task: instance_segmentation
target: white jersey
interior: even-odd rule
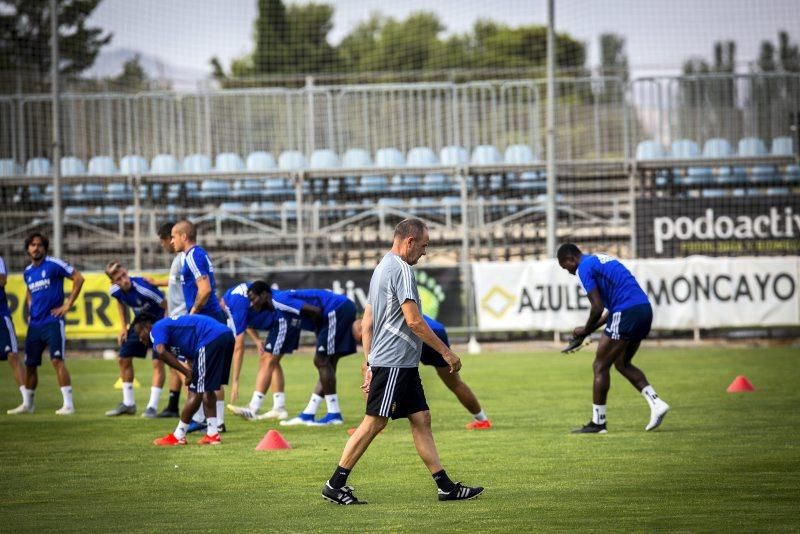
[[[168,312],[171,317],[186,315],[187,311],[184,297],[182,289],[182,271],[185,259],[185,253],[180,251],[175,257],[172,262],[169,276],[167,302],[168,300]]]

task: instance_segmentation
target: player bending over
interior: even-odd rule
[[[159,359],[185,376],[188,384],[188,396],[175,431],[162,438],[156,439],[153,443],[159,446],[185,445],[188,427],[202,402],[207,420],[206,435],[197,443],[201,445],[215,445],[221,443],[217,415],[217,399],[216,392],[227,379],[224,375],[229,369],[225,363],[231,361],[235,337],[229,328],[210,317],[201,315],[188,315],[161,319],[154,322],[154,318],[141,314],[134,322],[136,333],[142,343],[150,342]],[[179,355],[192,362],[190,367],[179,361]]]
[[[8,411],[8,413],[13,413],[24,408],[27,394],[25,384],[25,373],[24,368],[17,355],[18,349],[17,339],[9,308],[5,291],[5,287],[7,282],[7,270],[2,256],[0,256],[0,360],[8,360],[11,367],[13,376],[22,396],[23,403],[16,408]]]
[[[593,391],[593,411],[591,421],[574,433],[606,433],[606,401],[610,383],[610,369],[612,365],[640,392],[650,406],[651,416],[645,430],[653,430],[661,424],[670,406],[660,399],[642,371],[631,363],[642,341],[649,333],[652,321],[652,308],[645,293],[629,270],[615,258],[602,254],[593,255],[583,254],[576,245],[567,242],[556,251],[559,265],[573,275],[577,274],[591,303],[591,309],[586,324],[575,328],[572,335],[582,340],[604,324],[606,325],[600,340],[593,365],[594,378]]]
[[[134,375],[133,358],[145,358],[150,347],[149,341],[144,345],[135,334],[132,321],[131,326],[127,325],[127,310],[132,309],[135,318],[142,314],[147,314],[153,317],[162,317],[166,315],[167,304],[161,291],[142,277],[130,277],[124,266],[118,261],[112,261],[107,264],[105,271],[111,282],[110,295],[116,299],[122,329],[118,336],[120,377],[122,381],[123,400],[116,408],[106,412],[105,416],[131,415],[136,413],[136,408],[133,385]],[[153,352],[151,395],[143,417],[154,418],[158,415],[157,409],[165,379],[164,364]]]
[[[473,416],[474,420],[465,425],[468,430],[479,430],[490,429],[492,425],[481,407],[477,397],[463,380],[458,372],[451,372],[449,365],[440,354],[427,344],[423,344],[420,361],[423,365],[434,366],[440,379],[455,395],[461,403]],[[434,333],[446,346],[450,347],[449,340],[444,325],[423,314],[423,318]],[[362,342],[362,320],[356,320],[353,326],[353,334],[358,344]]]

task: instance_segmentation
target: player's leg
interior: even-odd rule
[[[165,364],[155,356],[152,360],[152,377],[150,397],[145,410],[142,415],[144,418],[156,418],[158,415],[158,406],[166,378],[165,368]]]
[[[13,322],[9,316],[4,316],[0,323],[0,360],[7,359],[11,368],[14,379],[22,397],[22,406],[26,406],[26,398],[25,371],[24,366],[17,355],[18,347]]]
[[[63,404],[61,408],[55,412],[58,415],[69,415],[74,414],[75,410],[73,400],[73,394],[71,384],[71,377],[65,362],[66,353],[65,348],[66,343],[65,328],[65,322],[60,320],[47,326],[48,340],[48,344],[50,351],[51,363],[54,368],[63,399]]]
[[[593,364],[593,402],[592,419],[588,424],[573,432],[580,433],[606,433],[606,404],[607,394],[610,387],[610,369],[614,362],[623,355],[627,347],[627,340],[622,339],[614,340],[604,333],[600,339]]]
[[[130,415],[135,414],[136,408],[133,383],[134,377],[134,372],[133,357],[127,355],[123,356],[122,351],[118,361],[120,372],[120,378],[122,382],[122,392],[123,398],[121,403],[115,408],[105,412],[105,416],[111,416]]]
[[[183,387],[182,375],[177,370],[170,368],[169,373],[169,392],[168,405],[163,411],[159,413],[157,417],[161,418],[168,417],[179,417],[179,406],[181,390]]]
[[[632,385],[637,389],[648,404],[650,411],[650,420],[644,429],[648,431],[659,427],[670,408],[668,404],[661,399],[647,379],[643,371],[632,364],[631,361],[635,355],[640,345],[641,340],[633,340],[629,342],[627,350],[625,354],[615,362],[616,369],[627,378]]]
[[[25,342],[25,356],[24,361],[25,369],[24,378],[23,403],[19,406],[13,409],[8,410],[7,414],[14,415],[34,412],[34,402],[35,390],[38,385],[38,368],[41,364],[41,358],[46,346],[43,340],[40,328],[30,328],[29,326]]]
[[[196,388],[193,384],[189,386],[186,400],[176,429],[165,437],[154,440],[154,444],[160,446],[166,446],[183,445],[187,444],[186,435],[193,417],[202,403],[203,398],[203,393],[197,394]],[[196,372],[196,367],[193,361],[193,377]]]
[[[491,423],[485,414],[476,396],[469,386],[465,383],[458,372],[451,373],[448,367],[436,367],[437,374],[445,385],[452,391],[459,401],[473,416],[474,420],[466,425],[466,428],[471,430],[478,429],[487,429],[491,428]]]
[[[335,390],[331,393],[326,393],[324,396],[328,413],[317,422],[322,425],[335,425],[343,423],[343,418],[336,391]],[[341,357],[337,355],[328,358],[333,369],[334,377],[338,366],[338,362]]]

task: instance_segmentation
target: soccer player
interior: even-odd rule
[[[346,297],[326,289],[302,289],[288,291],[289,297],[323,310],[321,320],[315,322],[304,317],[301,322],[301,328],[316,332],[317,339],[314,363],[318,370],[319,378],[307,406],[298,416],[285,421],[281,421],[281,425],[300,425],[317,426],[342,424],[343,420],[336,390],[336,368],[340,358],[356,352],[356,344],[351,326],[356,319],[356,305]],[[324,397],[328,413],[319,420],[315,420],[316,412]]]
[[[22,404],[14,409],[8,410],[8,413],[24,412],[26,394],[24,369],[17,356],[18,349],[17,340],[5,291],[5,287],[7,282],[7,270],[2,256],[0,256],[0,360],[8,360],[11,367],[14,378],[22,396],[23,400]]]
[[[25,249],[32,262],[24,271],[24,277],[27,287],[26,301],[29,307],[29,323],[25,344],[26,384],[25,399],[22,406],[12,413],[32,413],[34,408],[34,393],[38,383],[38,372],[45,346],[49,347],[51,362],[54,368],[63,399],[63,406],[54,413],[61,415],[70,415],[75,413],[70,376],[65,363],[65,317],[80,293],[84,279],[79,271],[61,259],[48,256],[49,241],[43,234],[36,232],[29,235],[25,241]],[[64,278],[72,279],[72,290],[65,303],[63,284]]]
[[[244,288],[240,285],[227,292],[223,300],[229,308],[235,324],[243,322],[236,317],[244,314],[260,316],[268,309],[272,310],[271,323],[265,319],[254,321],[246,331],[256,342],[259,352],[259,367],[254,390],[249,405],[245,407],[228,405],[228,409],[247,420],[264,419],[275,419],[284,420],[289,417],[286,409],[284,388],[285,384],[283,371],[280,363],[283,356],[292,352],[298,347],[301,330],[301,318],[306,318],[312,324],[318,323],[322,316],[322,309],[290,297],[290,291],[280,290],[273,290],[263,281],[258,280],[246,286],[246,299],[241,297]],[[266,392],[271,386],[273,391],[273,408],[263,414],[258,414]],[[238,382],[241,363],[237,364],[243,355],[243,345],[241,345],[241,356],[234,355],[234,385]],[[253,328],[270,329],[265,343],[258,339]]]
[[[216,413],[217,405],[216,392],[227,379],[224,375],[230,369],[225,367],[232,357],[235,336],[228,327],[209,317],[197,314],[165,318],[155,321],[149,316],[142,314],[134,321],[136,333],[142,343],[150,342],[159,359],[185,376],[189,391],[180,419],[175,431],[162,438],[156,439],[153,443],[159,446],[185,445],[187,431],[194,415],[202,402],[207,419],[206,435],[197,443],[201,445],[216,445],[221,443],[219,424]],[[177,359],[179,355],[191,361],[191,368]]]
[[[134,318],[144,313],[154,317],[163,317],[166,313],[166,302],[162,293],[153,285],[141,277],[130,277],[125,267],[117,260],[108,263],[105,272],[111,281],[110,294],[116,301],[122,329],[118,336],[120,377],[122,381],[123,401],[115,408],[106,412],[106,416],[132,415],[136,413],[136,408],[133,385],[134,373],[133,358],[145,358],[150,347],[140,342],[132,326],[127,326],[127,309],[133,310]],[[143,416],[149,418],[155,418],[165,378],[164,371],[164,363],[156,357],[154,352],[152,364],[153,369],[150,399]]]
[[[182,289],[186,306],[190,315],[197,314],[209,316],[224,325],[230,326],[227,313],[223,310],[215,293],[216,285],[213,265],[210,258],[204,249],[196,244],[196,227],[191,222],[185,220],[177,222],[171,232],[172,244],[176,251],[186,253],[182,273]],[[217,417],[222,432],[225,432],[224,419],[224,392],[222,388],[217,392]],[[225,378],[223,384],[227,384],[232,361],[227,361],[224,374]],[[198,422],[203,417],[201,411],[194,420]],[[195,426],[192,430],[200,429]]]
[[[593,366],[594,377],[593,390],[593,411],[591,421],[574,433],[606,433],[606,401],[610,383],[610,369],[612,365],[640,392],[650,407],[650,419],[644,430],[650,431],[658,427],[662,422],[670,407],[658,396],[642,371],[631,363],[642,341],[649,333],[652,321],[652,308],[645,293],[629,270],[615,258],[602,254],[591,255],[583,254],[577,246],[567,242],[558,249],[557,254],[559,265],[573,275],[577,274],[591,303],[590,313],[585,325],[574,328],[573,337],[585,338],[605,323],[605,328],[599,342]]]
[[[451,372],[448,364],[437,351],[425,343],[421,352],[421,364],[435,367],[438,375],[442,381],[455,395],[461,403],[473,416],[473,421],[465,425],[468,430],[486,430],[492,427],[491,422],[487,417],[474,393],[462,379],[458,372]],[[437,337],[450,348],[448,336],[444,325],[423,314],[423,318]],[[362,342],[362,320],[356,320],[353,326],[353,334],[358,344]]]
[[[362,389],[367,396],[366,415],[345,446],[340,461],[333,475],[323,486],[322,494],[325,499],[340,505],[362,504],[353,493],[353,488],[346,485],[349,474],[377,434],[384,429],[389,419],[408,418],[417,452],[431,474],[438,487],[439,501],[473,499],[485,490],[481,487],[471,487],[452,482],[441,465],[431,429],[431,416],[426,401],[418,369],[423,343],[428,345],[441,355],[448,364],[451,372],[458,372],[461,367],[461,360],[445,343],[434,334],[422,316],[415,278],[411,269],[426,252],[429,239],[428,229],[420,219],[405,219],[396,226],[392,250],[384,256],[372,275],[368,300],[362,322],[363,344],[367,362]]]

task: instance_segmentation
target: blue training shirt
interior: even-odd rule
[[[59,321],[60,319],[51,315],[51,310],[60,307],[64,304],[64,296],[63,279],[71,276],[74,272],[74,268],[62,260],[54,257],[46,256],[38,266],[31,264],[25,269],[24,274],[25,281],[31,296],[29,326],[37,326]]]
[[[136,317],[144,312],[158,319],[164,315],[164,311],[161,306],[164,299],[164,295],[159,289],[140,277],[130,277],[131,285],[130,291],[125,292],[118,284],[112,284],[109,291],[111,296],[130,308]]]
[[[324,321],[328,321],[328,314],[334,311],[348,300],[346,296],[326,289],[303,289],[299,290],[291,290],[288,292],[291,297],[304,303],[321,308]],[[316,326],[308,319],[303,319],[301,325],[302,329],[314,331]]]
[[[5,286],[0,286],[0,316],[6,316],[10,315],[10,311],[8,305],[7,298],[5,290]],[[7,275],[7,270],[2,256],[0,256],[0,275]]]
[[[638,305],[649,303],[646,293],[642,289],[632,274],[618,259],[604,254],[590,255],[584,254],[578,266],[577,273],[586,292],[591,292],[594,288],[598,288],[604,307],[611,313],[625,310]]]
[[[196,280],[203,276],[207,276],[209,280],[211,290],[211,294],[202,309],[198,310],[198,314],[207,315],[217,314],[222,310],[216,295],[216,285],[213,265],[205,250],[195,244],[186,254],[185,259],[181,273],[183,278],[182,283],[182,288],[187,310],[191,310],[194,305],[197,294],[197,285]]]
[[[223,299],[230,313],[234,323],[235,333],[237,336],[243,333],[248,327],[258,330],[269,330],[274,322],[276,317],[276,312],[273,310],[263,310],[258,312],[251,307],[247,292],[253,283],[247,282],[236,285],[225,292]]]
[[[182,356],[194,360],[199,350],[226,333],[230,334],[231,330],[225,325],[210,317],[196,314],[164,318],[154,323],[151,330],[150,337],[153,347],[161,343],[177,356]]]

